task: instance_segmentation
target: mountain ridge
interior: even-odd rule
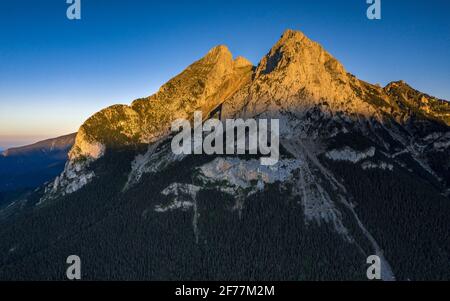
[[[47,150],[45,149],[51,150],[57,148],[64,148],[73,144],[77,133],[73,133],[64,135],[55,138],[51,138],[43,140],[30,144],[22,146],[17,147],[13,147],[5,149],[1,154],[5,157],[22,155],[28,152],[34,151]]]
[[[52,180],[64,170],[64,165],[68,158],[68,152],[74,144],[76,133],[66,135],[37,142],[26,146],[10,148],[2,152],[0,156],[0,192],[9,192],[19,190],[34,189],[48,181]]]
[[[277,53],[284,52],[280,57],[285,59],[280,64],[279,68],[288,67],[285,74],[281,72],[284,78],[289,78],[289,73],[296,73],[289,66],[297,65],[289,60],[298,53],[298,48],[314,49],[304,54],[305,58],[318,59],[318,66],[324,65],[323,73],[331,75],[321,80],[316,77],[309,80],[309,87],[303,87],[310,96],[330,100],[334,98],[342,100],[348,98],[350,102],[355,100],[354,92],[349,89],[351,85],[361,86],[361,81],[345,71],[344,67],[319,44],[310,40],[301,32],[287,29],[271,50],[268,55],[264,57],[252,73],[253,81],[260,76],[268,74],[277,58]],[[205,65],[213,64],[215,69],[210,75],[207,69],[208,77],[217,77],[223,80],[220,76],[232,74],[229,66],[233,64],[232,55],[226,46],[220,45],[211,49],[204,57],[187,68],[181,73],[170,80],[160,88],[156,94],[145,98],[134,100],[130,106],[116,105],[107,108],[92,116],[80,129],[82,138],[89,120],[105,111],[105,114],[118,110],[117,115],[125,115],[124,120],[131,124],[129,131],[122,130],[130,141],[125,143],[141,142],[148,143],[167,134],[167,129],[162,131],[154,128],[155,124],[159,124],[160,120],[152,118],[154,114],[160,114],[157,110],[165,110],[168,104],[161,103],[167,96],[172,97],[177,85],[186,85],[183,81],[195,68],[202,70]],[[445,107],[445,102],[415,90],[402,81],[393,82],[382,89],[374,85],[366,83],[373,89],[380,91],[389,91],[399,83],[403,83],[411,90],[429,99],[439,102]],[[182,96],[191,100],[194,104],[198,101],[196,93],[203,93],[194,90],[205,84],[200,82],[195,82],[186,90],[193,89]],[[239,84],[237,89],[233,89],[221,97],[212,93],[218,99],[207,105],[211,108],[230,99],[234,93],[239,93]],[[238,57],[234,61],[239,68],[248,68],[253,66],[246,58]],[[182,115],[171,116],[171,120],[187,117],[182,104],[178,103],[177,111]],[[76,144],[71,152],[72,159],[84,152],[77,150]],[[301,72],[295,75],[309,74],[314,73],[302,66]],[[444,116],[447,120],[450,116],[450,106],[446,106]],[[155,102],[159,102],[162,108],[154,108]],[[338,82],[338,84],[324,87],[327,83]],[[207,86],[213,91],[220,90],[220,88]],[[244,84],[249,82],[248,77],[243,79]],[[198,106],[193,109],[209,109]],[[381,100],[387,95],[380,95]],[[290,86],[282,88],[289,90]],[[94,152],[94,158],[99,155]],[[433,109],[425,108],[429,112]],[[85,155],[90,155],[88,150]],[[170,124],[166,120],[165,125]],[[120,144],[120,141],[112,141]],[[171,113],[173,108],[168,109]],[[163,118],[157,115],[156,118]],[[188,111],[192,113],[192,108]],[[140,131],[145,132],[141,135]],[[118,116],[119,122],[122,122]]]
[[[103,156],[107,148],[143,145],[163,140],[170,135],[170,122],[178,118],[191,119],[195,110],[203,111],[204,116],[218,105],[222,104],[222,118],[250,117],[261,116],[281,118],[281,131],[285,133],[299,130],[306,136],[319,136],[320,127],[308,129],[308,124],[302,124],[302,118],[311,110],[318,108],[327,116],[343,120],[349,118],[362,122],[363,119],[372,119],[382,123],[384,119],[396,118],[399,123],[410,119],[415,113],[426,118],[431,116],[437,121],[448,125],[450,114],[450,104],[428,96],[411,88],[406,88],[412,94],[434,104],[434,106],[418,106],[414,111],[406,109],[405,93],[400,93],[394,87],[400,86],[393,81],[384,88],[361,81],[345,70],[344,66],[331,55],[319,44],[309,39],[301,32],[288,29],[255,68],[246,58],[239,57],[235,59],[226,46],[220,45],[213,48],[202,58],[189,66],[182,72],[167,82],[153,95],[133,101],[130,106],[124,105],[111,106],[91,116],[79,129],[75,144],[69,154],[69,162],[49,195],[58,195],[70,186],[69,191],[77,190],[91,180],[94,175],[90,173],[88,178],[76,176],[93,162]],[[441,115],[433,114],[436,107],[442,111]],[[336,121],[328,125],[335,128]],[[342,119],[339,114],[347,116]],[[329,129],[324,129],[326,135]]]

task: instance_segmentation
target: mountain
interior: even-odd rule
[[[76,133],[66,135],[55,138],[44,140],[30,145],[19,147],[6,149],[2,154],[3,157],[15,157],[38,156],[46,156],[52,152],[65,151],[72,148],[76,135]],[[65,157],[65,155],[62,156]]]
[[[14,191],[20,189],[35,188],[41,185],[45,182],[53,179],[64,169],[64,165],[67,160],[67,154],[74,144],[76,133],[52,139],[45,140],[31,145],[20,147],[7,149],[0,154],[0,192]]]
[[[346,71],[343,65],[318,44],[299,31],[287,30],[256,67],[242,57],[234,58],[225,46],[218,46],[167,83],[153,96],[136,100],[129,106],[113,106],[96,113],[81,126],[63,172],[54,180],[19,202],[20,206],[13,214],[0,211],[0,227],[0,279],[64,279],[65,260],[70,253],[79,255],[83,263],[83,279],[212,280],[366,280],[367,256],[375,254],[381,258],[383,280],[450,280],[450,238],[447,233],[450,228],[450,104],[416,90],[400,80],[382,87],[362,81]],[[257,155],[175,155],[170,149],[170,123],[177,118],[191,119],[195,110],[201,110],[207,119],[219,110],[221,118],[278,118],[280,123],[280,161],[274,166],[261,166]]]

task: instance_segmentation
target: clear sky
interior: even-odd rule
[[[100,109],[112,104],[121,103],[129,104],[133,99],[153,94],[162,84],[201,57],[212,47],[219,44],[226,44],[234,54],[246,57],[256,64],[287,28],[301,30],[312,39],[319,42],[333,55],[343,63],[347,70],[363,80],[384,85],[390,81],[402,79],[421,91],[450,100],[450,0],[382,0],[382,20],[372,22],[366,18],[367,0],[337,0],[293,1],[273,0],[207,1],[81,0],[81,20],[71,21],[66,18],[66,0],[1,0],[0,5],[0,148],[19,145],[76,131],[85,119]]]

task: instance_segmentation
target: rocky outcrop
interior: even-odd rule
[[[247,197],[255,192],[263,190],[265,185],[277,182],[284,182],[293,176],[294,171],[298,169],[301,164],[300,160],[290,159],[284,159],[279,162],[277,168],[272,168],[268,166],[260,165],[259,160],[242,160],[238,158],[233,158],[218,158],[209,163],[204,165],[199,168],[200,173],[197,179],[203,184],[207,183],[210,185],[215,185],[221,191],[229,193],[233,195],[242,194],[243,197]]]
[[[391,101],[391,104],[408,116],[413,114],[443,122],[447,125],[450,125],[450,103],[433,97],[414,89],[403,81],[396,81],[390,83],[383,89]]]

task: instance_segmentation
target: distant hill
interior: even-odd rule
[[[14,191],[23,189],[34,188],[55,177],[64,169],[64,165],[67,159],[67,153],[74,144],[76,133],[42,141],[29,145],[15,148],[11,148],[1,152],[0,157],[0,193]]]

